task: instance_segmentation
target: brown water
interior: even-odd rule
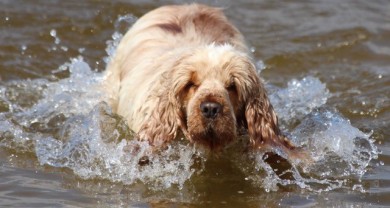
[[[210,1],[209,4],[224,7],[229,18],[242,32],[248,41],[268,86],[285,131],[304,144],[299,138],[313,139],[320,148],[311,151],[314,156],[324,159],[307,173],[291,171],[296,180],[289,185],[282,179],[275,189],[278,178],[272,177],[263,163],[257,169],[255,158],[242,156],[233,147],[218,158],[208,158],[185,142],[179,143],[166,153],[151,159],[155,163],[149,168],[132,166],[131,159],[120,154],[126,144],[119,139],[131,137],[119,118],[97,103],[99,95],[88,90],[101,80],[100,72],[105,70],[106,47],[114,45],[110,42],[114,33],[123,33],[137,17],[158,6],[182,1],[113,0],[109,1],[52,1],[38,0],[32,1],[0,0],[0,126],[0,206],[27,207],[147,207],[151,206],[188,207],[379,207],[390,206],[390,28],[390,2],[386,0],[368,1],[364,0],[282,1]],[[104,142],[82,149],[77,148],[86,134],[92,143],[103,137]],[[109,136],[93,135],[99,132],[120,135],[111,141]],[[307,179],[297,179],[297,173],[301,173]],[[309,179],[325,180],[325,185]],[[340,186],[329,185],[341,182]],[[327,153],[329,149],[337,154]]]

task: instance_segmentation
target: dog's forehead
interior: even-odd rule
[[[223,64],[215,65],[217,64],[209,62],[204,60],[202,64],[200,64],[196,65],[193,72],[191,76],[191,79],[194,83],[199,84],[207,80],[216,80],[222,82],[220,83],[225,83],[230,82],[231,78],[231,73],[227,70],[223,68]]]
[[[218,47],[209,47],[197,54],[193,64],[196,73],[193,78],[199,80],[214,79],[219,80],[223,82],[229,82],[232,78],[233,72],[237,72],[239,70],[245,70],[245,63],[243,62],[244,56],[235,50],[230,47],[225,47],[220,46]]]

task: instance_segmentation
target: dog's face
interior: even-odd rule
[[[217,150],[234,140],[237,136],[237,130],[246,129],[249,136],[250,146],[254,148],[262,148],[265,144],[273,146],[294,147],[285,138],[281,136],[276,115],[259,78],[256,73],[255,67],[245,53],[239,51],[229,45],[217,46],[211,45],[180,53],[170,54],[169,57],[173,59],[173,65],[167,64],[166,73],[163,73],[159,82],[155,83],[156,90],[153,98],[158,100],[147,122],[143,124],[138,132],[138,137],[148,141],[154,145],[165,144],[176,137],[179,129],[183,132],[184,136],[191,141],[206,146],[213,150]]]
[[[245,117],[245,103],[249,95],[250,88],[259,86],[252,84],[255,80],[252,76],[256,76],[254,73],[254,67],[245,55],[227,46],[210,46],[198,50],[181,60],[174,75],[174,84],[175,88],[181,108],[184,127],[182,129],[187,137],[192,141],[206,146],[212,149],[218,149],[233,141],[237,136],[237,128],[244,123],[242,119]]]

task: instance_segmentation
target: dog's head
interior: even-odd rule
[[[250,59],[246,54],[236,50],[231,45],[216,46],[213,45],[200,48],[185,56],[178,61],[172,76],[172,86],[175,105],[179,105],[178,109],[181,130],[189,140],[206,146],[212,149],[218,149],[233,141],[237,136],[238,129],[243,127],[248,130],[252,144],[260,143],[279,134],[279,130],[277,126],[277,118],[268,100],[265,90],[258,77],[254,66]]]
[[[251,147],[261,147],[264,142],[271,144],[282,144],[287,147],[291,146],[287,139],[280,140],[280,131],[278,127],[277,118],[269,101],[265,90],[256,72],[255,67],[247,54],[240,51],[229,45],[211,45],[174,55],[176,60],[172,67],[164,73],[159,83],[155,83],[158,89],[156,95],[159,101],[147,120],[138,133],[139,138],[149,140],[152,145],[161,145],[175,138],[180,128],[186,138],[193,142],[201,144],[214,150],[219,149],[234,140],[237,136],[238,129],[245,128],[249,134]]]

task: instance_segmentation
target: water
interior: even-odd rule
[[[0,43],[1,64],[0,71],[0,175],[0,205],[27,206],[56,206],[93,207],[150,206],[154,205],[202,207],[293,206],[301,207],[324,206],[388,206],[389,186],[388,108],[389,71],[390,49],[383,43],[389,43],[386,3],[319,3],[279,2],[254,4],[247,2],[212,2],[211,5],[226,5],[229,18],[238,25],[251,44],[259,72],[265,81],[271,100],[280,119],[282,129],[297,145],[308,151],[315,161],[304,165],[288,162],[284,158],[259,152],[242,153],[246,149],[240,140],[217,156],[190,144],[184,139],[176,141],[161,151],[152,152],[148,144],[132,140],[132,134],[121,117],[112,113],[110,108],[103,102],[105,95],[98,89],[105,77],[102,72],[124,32],[142,14],[159,4],[151,2],[140,2],[136,5],[118,1],[110,3],[85,1],[54,4],[46,2],[37,7],[32,1],[21,6],[11,1],[3,1],[1,7],[5,16],[1,21],[6,30],[0,36],[4,41]],[[303,18],[310,18],[314,21],[302,22]],[[37,27],[26,21],[36,22]]]

